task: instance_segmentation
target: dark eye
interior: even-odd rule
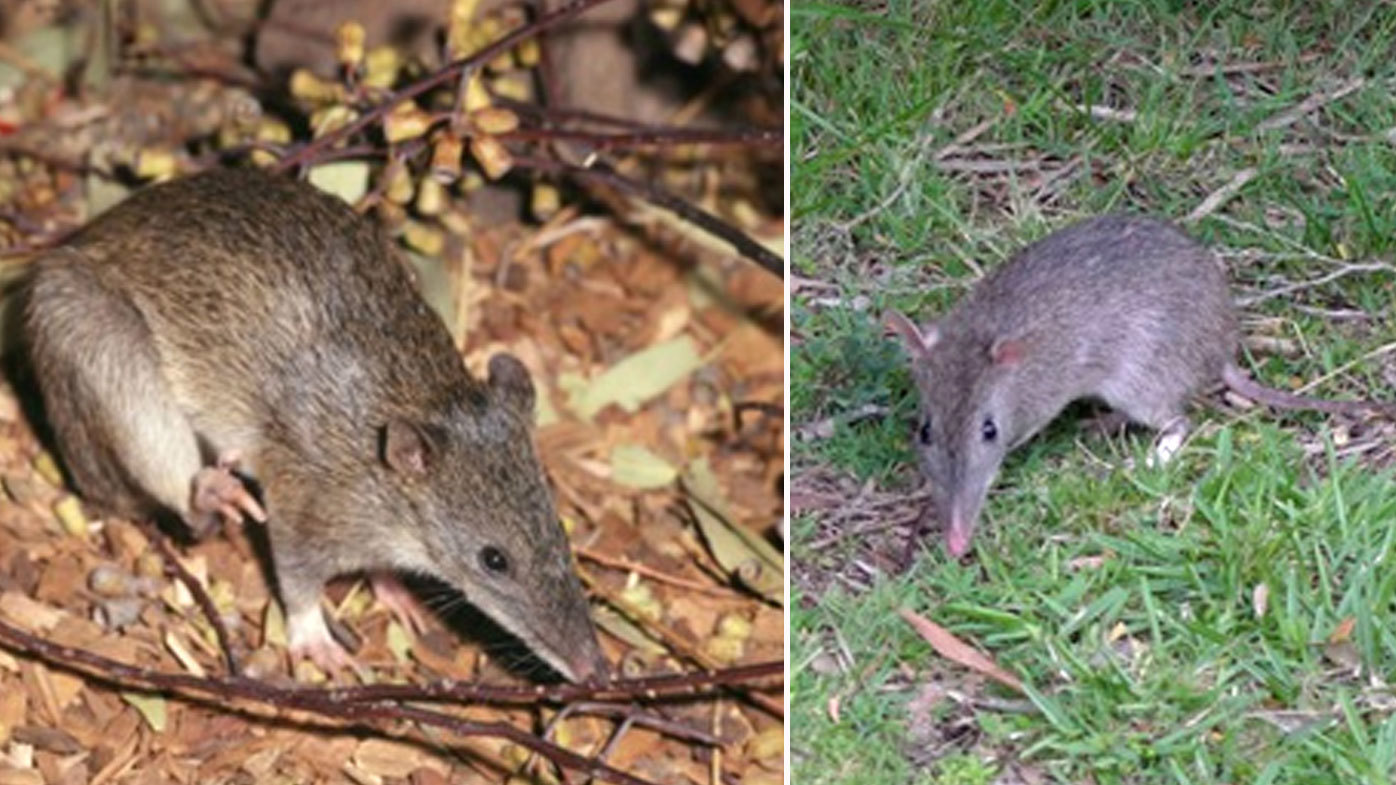
[[[509,560],[499,548],[492,546],[487,546],[482,548],[479,555],[482,566],[488,571],[498,574],[503,574],[507,572],[509,568]]]
[[[982,425],[981,431],[984,441],[994,441],[998,434],[998,430],[992,418],[986,418]]]
[[[931,425],[928,418],[921,421],[918,431],[918,439],[921,444],[928,446],[932,442]]]

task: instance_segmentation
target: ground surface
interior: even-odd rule
[[[425,295],[459,340],[464,361],[478,374],[498,351],[512,351],[529,368],[540,394],[537,438],[611,664],[628,676],[781,659],[784,639],[779,534],[783,464],[783,294],[780,280],[637,201],[565,187],[546,192],[552,207],[541,209],[529,175],[513,174],[523,196],[493,192],[475,209],[483,181],[473,152],[440,157],[410,137],[386,151],[384,137],[371,128],[352,160],[311,169],[311,180],[374,214],[410,255]],[[0,250],[6,282],[43,248],[148,180],[261,153],[289,153],[315,118],[345,110],[342,88],[314,100],[246,70],[235,15],[265,4],[133,3],[109,30],[93,10],[52,17],[58,4],[4,3],[0,47]],[[493,737],[462,739],[401,721],[357,729],[248,701],[196,701],[120,688],[0,650],[0,783],[465,783],[557,781],[549,767]],[[45,638],[164,673],[223,674],[213,630],[185,590],[166,575],[155,544],[138,527],[80,504],[16,400],[20,386],[0,390],[0,620]],[[764,686],[645,706],[644,712],[720,739],[714,747],[626,721],[612,709],[443,707],[476,721],[508,723],[653,782],[778,783],[783,779],[779,679]],[[334,683],[419,683],[439,678],[520,685],[544,674],[536,662],[476,618],[451,614],[414,635],[351,577],[328,592],[336,616],[362,641],[356,673],[338,672]],[[326,675],[286,660],[284,624],[248,530],[236,529],[180,548],[181,563],[208,589],[250,677],[271,683],[324,683]],[[730,147],[688,149],[675,173],[663,151],[611,158],[618,169],[665,180],[675,193],[742,227],[765,246],[779,248],[783,219],[768,209],[778,152],[757,163]],[[490,70],[491,90],[530,79],[522,55]],[[123,58],[85,60],[96,31],[126,46]],[[352,111],[367,112],[386,95],[383,85],[354,97]],[[724,90],[705,88],[703,100],[681,107],[691,119]],[[406,183],[383,174],[384,155],[407,167]],[[619,119],[620,127],[687,120],[648,116]],[[515,154],[547,152],[521,136],[509,142]],[[403,85],[425,71],[406,66],[385,84]],[[754,35],[744,22],[724,28],[733,36]],[[523,108],[523,137],[539,130]],[[311,30],[325,46],[334,28]],[[305,16],[298,31],[324,22]],[[450,107],[452,86],[435,105]]]
[[[1150,434],[1098,437],[1069,415],[1010,457],[989,500],[971,560],[951,564],[933,534],[911,571],[897,575],[892,564],[933,489],[920,489],[909,445],[916,410],[900,348],[879,334],[878,314],[892,306],[929,321],[1011,251],[1076,218],[1116,210],[1167,215],[1222,253],[1243,309],[1251,369],[1271,385],[1292,388],[1312,379],[1322,395],[1392,397],[1396,386],[1396,68],[1390,63],[1396,16],[1385,3],[1171,5],[1146,3],[796,3],[792,10],[792,433],[792,757],[797,783],[1388,783],[1396,774],[1396,699],[1387,683],[1396,668],[1396,582],[1385,568],[1396,540],[1392,423],[1240,411],[1228,402],[1195,413],[1199,426],[1173,464],[1146,468]],[[896,612],[905,607],[937,623],[1027,683],[1022,694],[938,655]]]

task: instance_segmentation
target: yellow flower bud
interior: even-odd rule
[[[366,34],[363,25],[356,21],[350,20],[342,23],[336,30],[336,49],[339,62],[347,70],[356,71],[364,59]]]
[[[431,116],[410,102],[403,104],[396,110],[388,114],[383,121],[383,131],[385,139],[390,143],[396,143],[422,136],[431,128]]]
[[[436,227],[420,222],[408,219],[403,225],[403,238],[409,247],[427,256],[438,256],[444,248],[445,237],[443,232]]]
[[[537,66],[540,60],[540,47],[537,39],[531,38],[523,41],[517,46],[515,50],[517,60],[522,67],[533,67]]]
[[[471,125],[479,132],[488,135],[506,134],[516,129],[519,124],[518,115],[507,109],[492,107],[488,107],[472,112],[470,116]]]
[[[385,199],[389,202],[400,205],[405,204],[412,200],[415,192],[415,185],[409,173],[402,164],[394,164],[389,166],[382,176],[388,179],[383,191]]]
[[[358,118],[358,112],[348,106],[341,104],[337,104],[319,108],[312,113],[309,119],[313,138],[320,138],[351,123]]]
[[[472,139],[470,147],[472,154],[487,179],[496,181],[512,168],[512,157],[508,150],[498,139],[488,136],[477,136]]]
[[[427,177],[420,180],[417,187],[417,196],[415,204],[416,210],[419,214],[427,216],[438,216],[445,207],[446,199],[446,191],[442,183],[433,177]]]
[[[490,83],[493,91],[496,95],[521,102],[529,102],[532,97],[532,89],[528,75],[521,71],[514,71],[509,73],[492,78]]]
[[[486,90],[480,74],[477,72],[472,75],[467,83],[463,110],[468,114],[489,107],[491,103],[490,96]]]
[[[345,97],[344,87],[337,83],[325,81],[306,69],[296,69],[290,79],[289,88],[292,95],[300,99],[316,103],[325,103],[342,102]]]
[[[401,64],[401,58],[397,50],[390,46],[379,46],[369,50],[365,56],[364,74],[361,82],[368,87],[378,89],[390,89],[396,81]]]
[[[540,182],[533,186],[530,203],[530,210],[534,217],[541,221],[545,221],[557,213],[560,208],[560,193],[556,186]]]
[[[435,142],[432,155],[431,168],[432,177],[443,182],[452,182],[460,177],[461,169],[461,162],[464,146],[461,139],[451,134],[442,134]]]
[[[134,168],[138,177],[162,180],[172,178],[177,172],[177,161],[173,152],[167,148],[142,148],[137,154]]]

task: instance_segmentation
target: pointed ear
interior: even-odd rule
[[[920,358],[925,357],[938,341],[938,332],[934,325],[929,325],[924,328],[920,328],[906,316],[895,310],[889,310],[884,315],[882,320],[885,331],[899,335],[906,347],[913,357]]]
[[[1026,354],[1027,348],[1024,342],[1018,339],[1001,339],[994,340],[990,350],[990,357],[995,365],[1010,367],[1017,365]]]
[[[506,404],[514,408],[532,422],[535,402],[535,389],[528,371],[522,363],[512,355],[505,353],[493,355],[489,362],[488,368],[489,378],[488,382],[492,390],[504,400]]]
[[[382,438],[383,461],[394,471],[409,476],[423,476],[427,471],[431,457],[429,445],[424,433],[416,426],[404,420],[394,419],[384,426]]]

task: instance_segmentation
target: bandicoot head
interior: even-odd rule
[[[921,402],[921,414],[914,438],[922,470],[931,483],[936,503],[936,516],[945,533],[947,550],[956,558],[968,553],[979,512],[1006,453],[1019,442],[1022,429],[1011,382],[1028,348],[1022,341],[985,336],[959,335],[948,341],[938,325],[919,326],[897,311],[890,311],[883,320],[887,329],[900,337],[912,361],[912,369]]]

